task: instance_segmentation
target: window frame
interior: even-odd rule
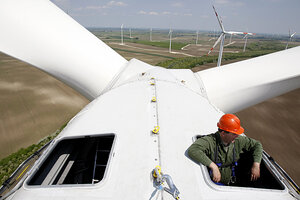
[[[24,183],[24,187],[28,189],[47,188],[67,188],[74,187],[81,188],[98,187],[103,184],[107,181],[107,177],[110,170],[115,152],[114,152],[118,137],[117,138],[117,134],[113,133],[104,133],[100,134],[95,134],[76,136],[70,136],[59,138],[56,140],[54,139],[53,141],[36,162],[34,168],[33,168],[29,171],[29,175],[26,179]],[[107,136],[114,136],[112,143],[110,152],[108,157],[107,164],[102,178],[99,182],[92,184],[94,183],[82,184],[71,184],[49,185],[32,185],[28,183],[34,178],[34,177],[39,170],[48,159],[51,155],[53,151],[55,151],[57,146],[62,142],[66,140],[69,140],[85,138],[91,138],[104,137]]]

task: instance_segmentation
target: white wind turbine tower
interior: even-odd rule
[[[130,38],[132,38],[131,32],[131,28],[129,29],[130,33]]]
[[[289,42],[291,42],[292,38],[296,33],[295,31],[291,36],[290,31],[289,29],[289,38],[287,42],[285,50],[286,48],[287,50]]]
[[[244,49],[243,47],[243,52],[245,52],[246,48],[248,35],[245,35],[244,40],[245,38]]]
[[[251,35],[252,36],[257,34],[253,33],[247,33],[244,37],[243,39],[245,39],[244,48],[243,47],[243,52],[245,52],[247,44],[248,35]]]
[[[220,66],[221,64],[222,57],[224,44],[225,36],[227,34],[242,35],[253,34],[251,33],[243,32],[229,31],[225,31],[222,21],[219,17],[214,6],[213,7],[214,11],[217,18],[222,31],[221,34],[213,46],[209,51],[207,54],[208,55],[210,54],[217,44],[221,41],[219,54],[217,66]]]
[[[196,45],[198,45],[198,37],[199,31],[197,30]]]
[[[150,28],[150,41],[152,41],[152,28]]]
[[[243,51],[244,52],[245,52],[247,43],[248,35],[255,35],[255,33],[247,33],[244,38],[245,40]]]
[[[229,44],[231,44],[232,40],[233,33],[232,35],[231,33],[230,38]]]
[[[171,28],[170,27],[169,34],[168,34],[170,38],[169,51],[169,53],[171,53],[171,49],[172,37],[172,32],[173,32]]]
[[[125,44],[123,42],[123,23],[121,26],[121,45]]]

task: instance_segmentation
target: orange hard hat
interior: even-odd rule
[[[244,128],[241,127],[239,118],[236,116],[232,114],[226,114],[222,116],[217,124],[218,128],[225,131],[233,133],[239,135],[243,133],[244,132]]]

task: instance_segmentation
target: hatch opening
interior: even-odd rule
[[[37,171],[29,181],[27,185],[39,185],[43,186],[71,184],[94,184],[99,182],[103,179],[109,160],[115,136],[112,134],[94,137],[90,137],[71,139],[66,139],[59,142]]]

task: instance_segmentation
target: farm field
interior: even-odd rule
[[[76,92],[59,81],[39,70],[27,64],[5,55],[1,53],[0,56],[0,127],[0,159],[20,149],[28,146],[55,132],[60,127],[72,118],[88,101]]]
[[[29,146],[54,132],[69,120],[86,105],[89,101],[72,89],[41,71],[36,69],[29,65],[2,54],[0,54],[0,146],[0,159],[22,148]],[[300,122],[300,89],[257,105],[237,113],[240,118],[248,136],[258,139],[263,143],[264,148],[286,171],[300,186],[300,151],[299,147],[300,141]],[[159,65],[170,68],[183,65],[189,62],[193,63],[190,67],[194,72],[217,66],[218,45],[210,56],[205,56],[216,40],[208,33],[200,33],[198,42],[196,46],[196,33],[174,31],[172,41],[175,45],[170,54],[168,47],[168,30],[153,31],[152,42],[149,42],[149,33],[143,30],[132,31],[132,38],[125,32],[124,44],[120,45],[120,32],[116,30],[91,30],[94,34],[128,60],[136,58],[152,65]],[[249,38],[246,51],[251,57],[255,52],[266,53],[280,50],[285,48],[286,40],[273,40],[266,38]],[[232,37],[233,43],[224,49],[224,56],[233,54],[238,56],[222,61],[223,64],[239,61],[250,57],[241,57],[245,40],[241,37]],[[300,41],[293,41],[290,46],[300,46]],[[212,62],[205,61],[200,64],[202,58],[211,58]],[[227,38],[224,45],[229,44],[229,38]]]

